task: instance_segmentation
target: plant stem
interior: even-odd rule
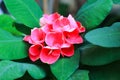
[[[58,11],[59,3],[58,5],[59,1],[60,0],[54,0],[54,5],[53,6],[54,10],[53,8],[54,12],[56,12]]]
[[[48,0],[43,0],[43,9],[45,14],[46,14],[50,13],[48,11]]]

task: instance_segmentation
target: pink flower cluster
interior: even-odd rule
[[[41,28],[35,28],[31,30],[31,35],[28,35],[24,37],[24,41],[26,41],[30,43],[31,44],[32,44],[30,48],[29,49],[29,56],[32,61],[35,61],[39,59],[44,63],[46,63],[51,64],[56,62],[60,57],[60,55],[69,57],[74,55],[74,45],[72,44],[79,44],[83,42],[83,40],[79,33],[81,33],[85,31],[85,29],[81,24],[80,22],[76,22],[72,16],[70,14],[68,17],[64,17],[57,13],[53,13],[55,14],[47,15],[49,14],[44,14],[43,16],[40,20],[40,24]]]

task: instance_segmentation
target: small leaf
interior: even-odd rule
[[[77,70],[76,72],[72,74],[72,76],[67,80],[89,80],[89,74],[88,76],[89,71],[85,70]]]
[[[6,61],[1,61],[0,64],[0,72],[1,70],[0,75],[0,80],[14,80],[21,77],[25,74],[26,71],[28,71],[33,78],[36,79],[40,79],[44,78],[46,74],[45,73],[42,68],[40,68],[32,64],[23,63],[19,63],[11,61],[4,60]]]
[[[14,36],[8,32],[1,29],[0,30],[0,59],[7,59],[11,60],[24,58],[28,56],[27,53],[28,55],[28,50],[27,52],[28,46],[23,42],[23,38],[22,37]]]
[[[55,64],[50,65],[51,70],[52,72],[58,80],[64,80],[68,79],[68,76],[69,78],[72,74],[72,73],[76,72],[75,71],[79,66],[79,60],[80,56],[79,49],[75,50],[75,52],[74,56],[70,57],[72,58],[62,58],[58,60]]]
[[[39,27],[39,19],[42,15],[42,11],[39,7],[35,1],[36,0],[4,0],[6,6],[9,12],[15,17],[17,21],[26,25],[27,26],[32,27],[30,28]]]
[[[91,29],[97,27],[106,17],[109,13],[112,7],[112,3],[113,5],[112,0],[87,0],[87,1],[78,12],[76,16],[76,19],[80,21],[83,25],[84,26],[88,29]]]
[[[120,22],[116,22],[118,23],[115,23],[110,27],[99,28],[91,31],[86,34],[85,36],[86,40],[93,44],[105,47],[120,47]]]
[[[13,19],[8,15],[2,14],[4,15],[0,15],[0,28],[1,28],[9,32],[10,32],[15,35],[22,35],[22,33],[18,31],[15,27],[14,25],[13,27],[14,20],[15,19]]]
[[[90,76],[90,80],[119,80],[120,78],[120,61],[104,66],[100,67],[95,67],[91,69],[89,74]]]
[[[93,45],[89,45],[89,46],[83,49],[82,50],[83,53],[81,55],[81,60],[80,60],[82,63],[83,64],[94,66],[103,65],[111,63],[115,61],[120,60],[120,48],[106,48]]]

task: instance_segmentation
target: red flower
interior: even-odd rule
[[[46,34],[45,41],[48,46],[51,46],[60,47],[64,42],[63,34],[60,32],[50,32]]]
[[[79,31],[77,29],[71,32],[64,31],[63,33],[65,37],[65,41],[69,43],[70,44],[78,44],[83,42],[83,40],[81,36],[79,35]]]
[[[40,44],[44,42],[45,38],[45,34],[42,30],[42,29],[39,28],[35,28],[31,30],[31,35],[30,36],[26,36],[25,35],[24,40],[29,42],[31,44]]]
[[[47,24],[53,24],[54,21],[60,17],[61,16],[57,13],[53,13],[55,14],[47,15],[49,14],[44,14],[42,18],[40,18],[40,26],[43,26]]]
[[[35,61],[39,59],[40,54],[43,47],[43,45],[39,44],[35,44],[37,45],[32,45],[29,49],[29,56],[32,61]]]
[[[56,48],[48,47],[49,46],[45,47],[44,47],[41,52],[40,57],[41,61],[45,63],[52,64],[56,62],[59,58],[60,56],[60,51],[61,53],[60,49]]]
[[[80,25],[77,24],[77,23],[71,15],[67,16],[69,17],[61,17],[56,20],[53,25],[53,29],[56,31],[60,31],[61,32],[65,31],[70,32],[74,31],[76,28],[77,30]]]
[[[40,24],[41,28],[35,28],[31,30],[31,35],[29,35],[25,36],[23,40],[28,42],[33,45],[29,48],[29,56],[32,61],[35,61],[39,59],[44,63],[52,64],[56,62],[60,57],[60,55],[69,57],[74,55],[74,44],[79,44],[83,42],[83,40],[81,36],[80,37],[80,33],[84,32],[85,30],[85,29],[81,24],[80,22],[75,21],[75,19],[70,15],[67,17],[60,16],[60,14],[56,13],[49,15],[46,14],[44,15],[43,16],[40,20]]]
[[[41,28],[45,33],[52,32],[53,32],[53,26],[48,24],[49,25],[45,25],[45,26]]]
[[[61,49],[61,54],[62,56],[66,56],[69,57],[74,55],[74,46],[72,45],[63,45]]]
[[[79,31],[79,33],[85,32],[85,29],[80,22],[76,22],[78,26],[77,28]]]

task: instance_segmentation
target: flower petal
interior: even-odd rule
[[[30,54],[29,55],[30,60],[32,60],[34,62],[39,59],[39,56],[34,56]]]
[[[39,55],[42,49],[43,45],[41,44],[35,44],[37,45],[32,45],[29,49],[29,54],[33,55],[34,56]]]
[[[60,47],[63,43],[64,42],[63,38],[63,34],[60,32],[48,32],[50,33],[46,34],[45,41],[48,46],[55,46]]]
[[[69,15],[68,18],[70,22],[71,27],[73,28],[77,28],[78,26],[75,20],[72,16],[73,15]]]
[[[61,26],[65,26],[69,24],[70,24],[69,20],[65,17],[64,16],[61,20]]]
[[[52,19],[52,22],[59,18],[60,18],[60,14],[58,14],[57,12],[51,15],[50,16],[51,21]]]
[[[53,24],[53,28],[54,30],[59,32],[68,31],[70,32],[76,29],[76,28],[70,25],[70,21],[65,17],[61,17],[61,19],[57,19]]]
[[[53,26],[48,24],[40,28],[46,33],[54,31],[53,30]]]
[[[69,57],[74,55],[74,46],[72,45],[68,46],[70,47],[61,48],[61,52],[62,56],[66,56]]]
[[[29,56],[32,61],[35,61],[39,59],[39,56],[41,52],[43,46],[41,45],[43,44],[39,44],[35,45],[32,45],[29,49]]]
[[[44,14],[43,17],[40,18],[40,22],[39,23],[41,27],[45,25],[46,25],[47,21],[48,20],[46,20],[49,15],[48,14]]]
[[[42,49],[40,56],[40,60],[44,63],[53,64],[54,63],[59,59],[60,55],[60,49],[53,49],[46,47]]]
[[[56,11],[56,13],[50,15],[46,14],[45,13],[41,19],[40,17],[40,26],[43,26],[47,24],[53,24],[54,21],[60,17],[60,13],[59,15]]]
[[[43,29],[35,28],[31,31],[31,38],[35,45],[36,44],[40,44],[44,42],[45,34],[42,30]]]
[[[78,30],[77,29],[72,32],[67,32],[65,31],[64,33],[65,39],[68,43],[72,44],[76,44],[83,43],[83,39],[82,38],[79,34]]]
[[[22,39],[25,41],[29,42],[30,37],[31,36],[27,35]]]
[[[85,32],[85,29],[80,22],[76,22],[78,26],[79,33]]]
[[[62,32],[62,28],[60,20],[61,19],[57,19],[53,24],[53,30],[58,32]]]
[[[72,16],[70,15],[67,17],[69,18],[63,17],[62,16],[53,23],[53,29],[56,31],[60,31],[58,32],[62,31],[60,32],[65,31],[72,32],[74,30],[78,28],[78,26],[76,22]]]

